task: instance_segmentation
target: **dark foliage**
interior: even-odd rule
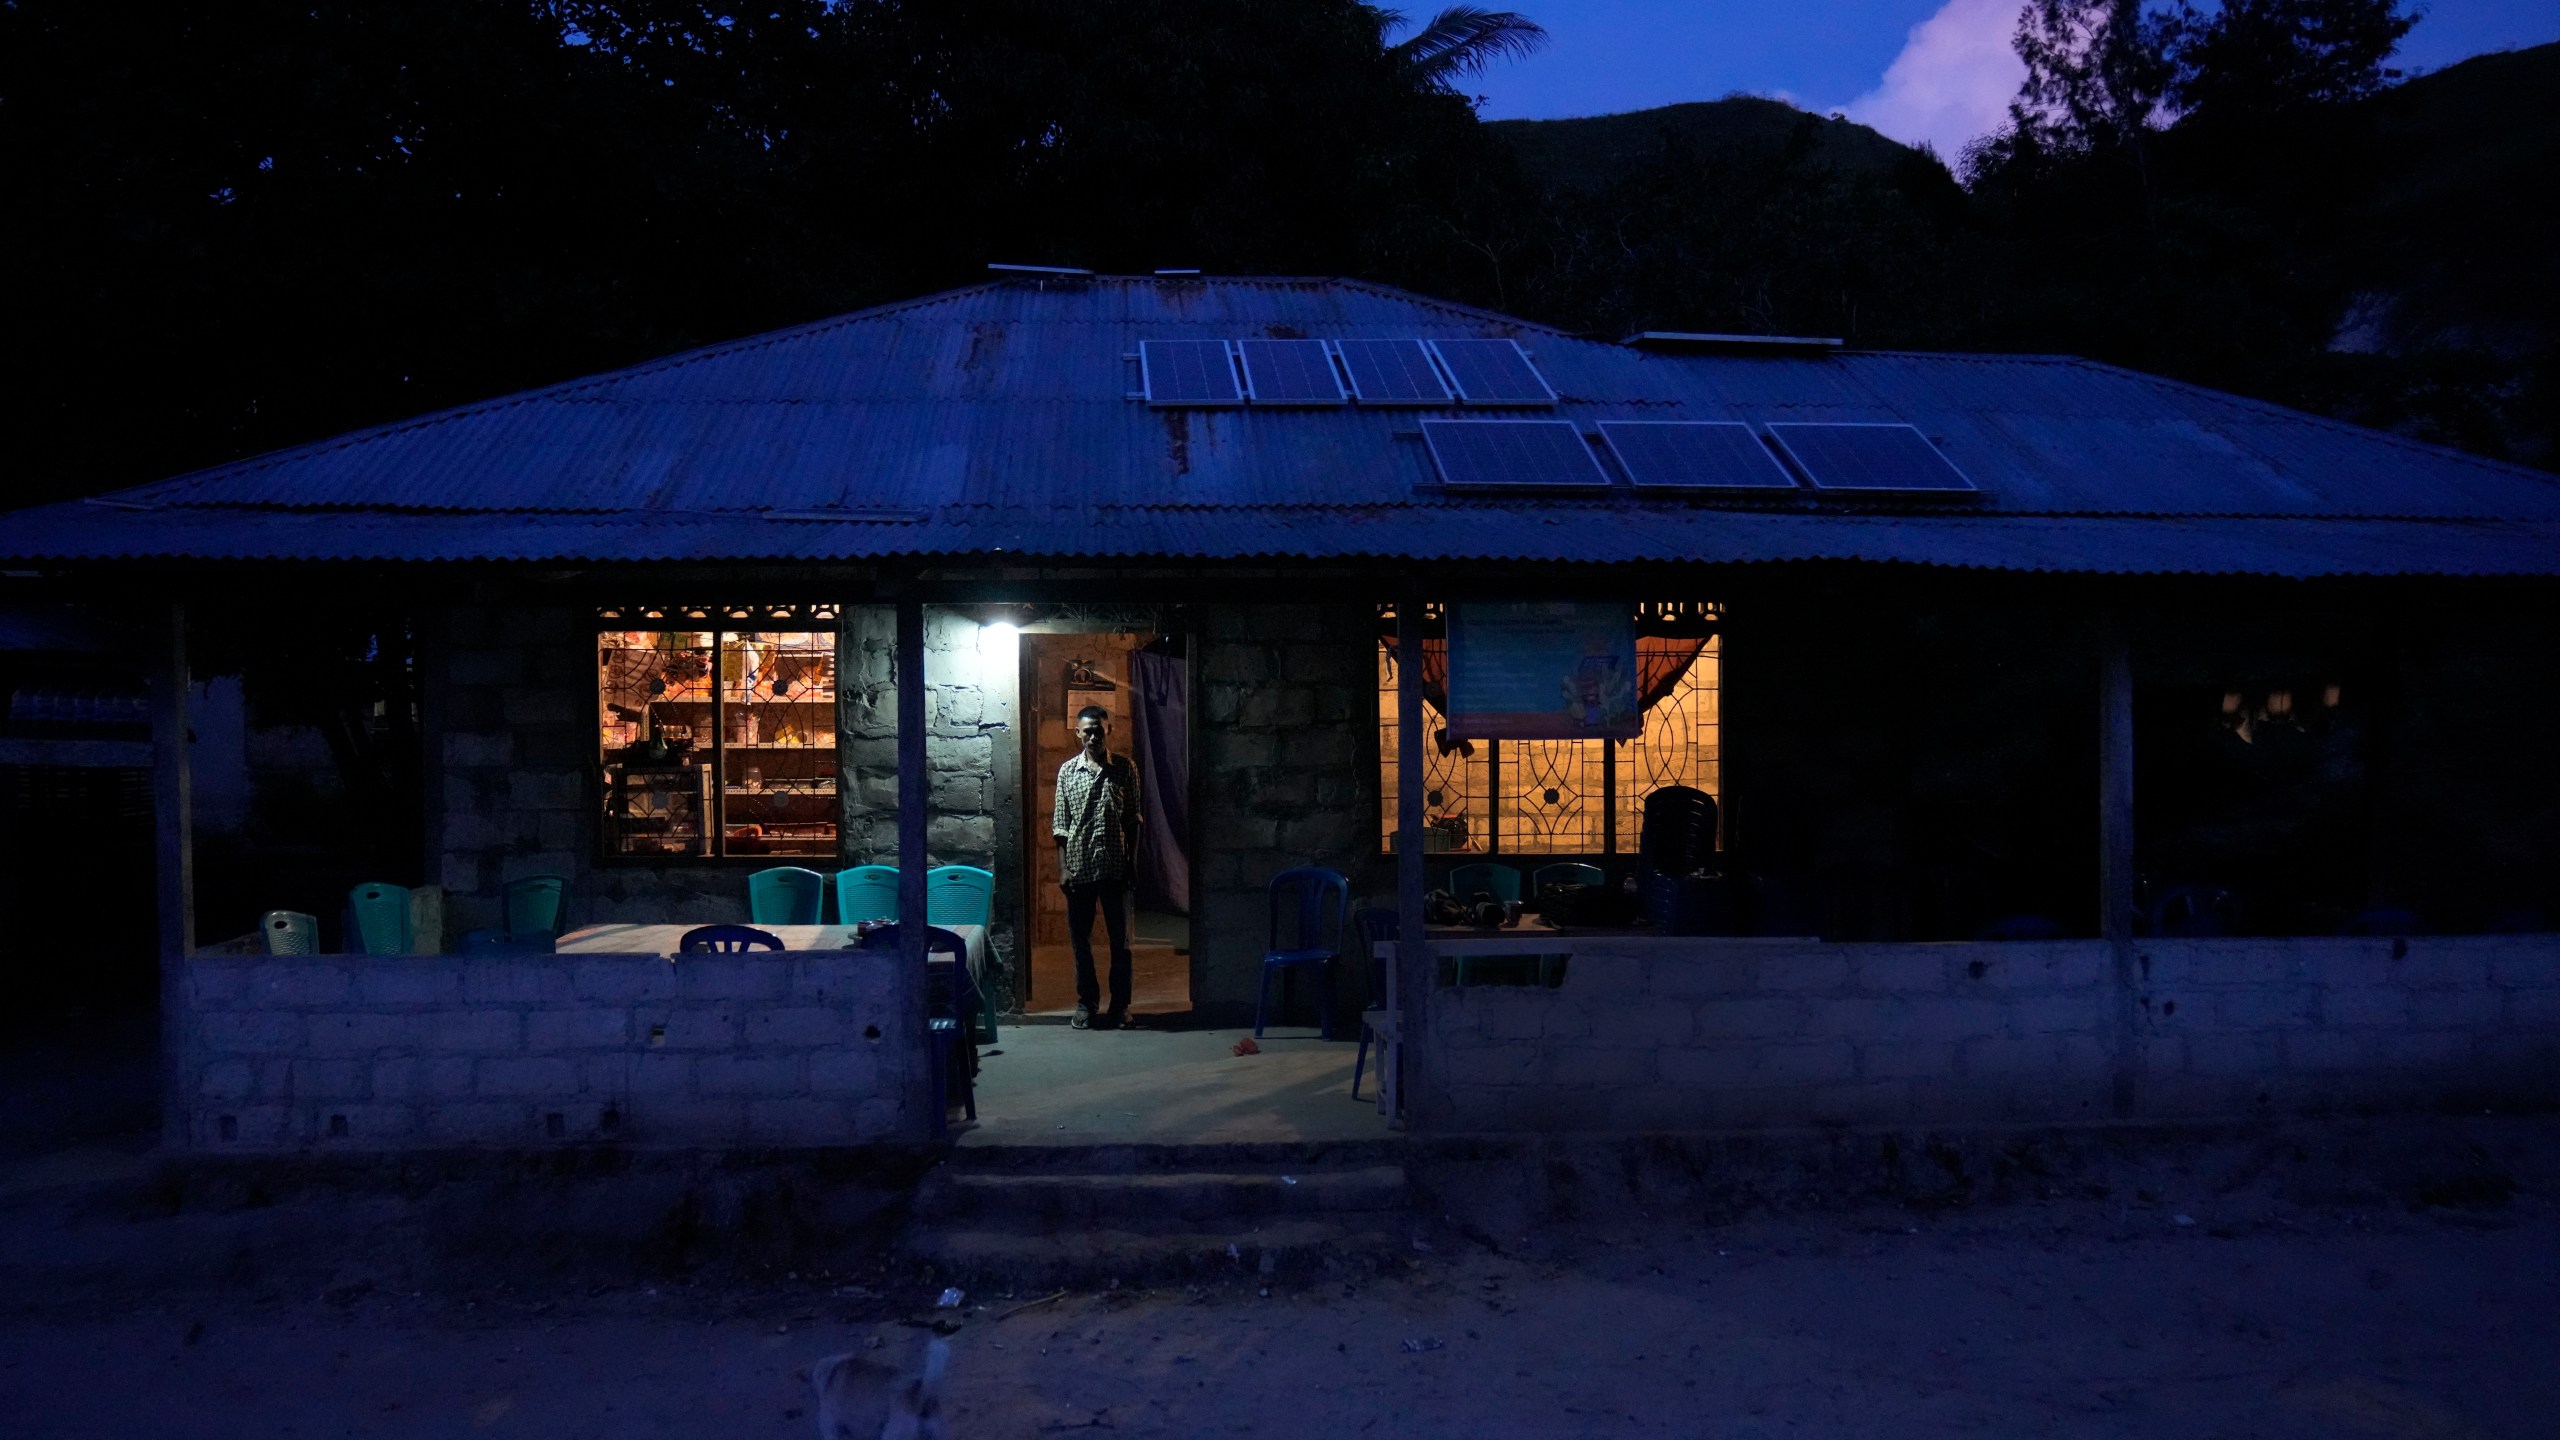
[[[2039,67],[2009,132],[1970,159],[1969,192],[1937,160],[1845,123],[1747,99],[1586,121],[1481,126],[1450,78],[1532,40],[1513,15],[1441,16],[1400,47],[1383,12],[1351,0],[774,0],[737,12],[694,0],[0,0],[0,260],[17,281],[0,301],[11,505],[97,490],[979,278],[987,261],[1375,277],[1612,337],[1635,327],[1838,334],[1862,344],[2076,351],[2526,458],[2550,455],[2553,236],[2511,197],[2552,162],[2551,55],[2493,57],[2385,90],[2396,0],[2257,0],[2148,23],[2123,0],[2035,0],[2020,33]],[[1416,46],[1439,33],[1480,57]]]

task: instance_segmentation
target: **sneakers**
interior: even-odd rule
[[[1069,1022],[1071,1028],[1078,1030],[1090,1029],[1093,1016],[1092,1008],[1080,1002],[1075,1008]]]

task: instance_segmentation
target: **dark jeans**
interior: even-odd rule
[[[1061,886],[1067,901],[1067,918],[1075,969],[1078,1002],[1089,1009],[1101,1009],[1091,931],[1097,906],[1101,911],[1109,939],[1111,1011],[1124,1013],[1129,1005],[1132,983],[1132,956],[1128,938],[1129,922],[1125,882],[1068,883]]]

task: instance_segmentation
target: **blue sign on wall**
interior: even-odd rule
[[[1636,738],[1642,733],[1632,607],[1622,603],[1546,602],[1453,603],[1448,610],[1450,735],[1471,739]]]

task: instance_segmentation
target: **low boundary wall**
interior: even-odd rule
[[[659,1146],[842,1145],[920,1142],[928,1133],[930,1100],[921,983],[889,955],[860,952],[786,952],[776,955],[231,956],[200,954],[185,961],[187,1011],[172,1028],[172,1139],[203,1150],[378,1149],[464,1145],[522,1148],[597,1141]]]
[[[2359,1105],[2545,1107],[2560,1104],[2560,936],[2136,940],[2125,961],[2107,941],[1833,945],[1811,940],[1625,938],[1435,945],[1435,949],[1571,951],[1562,987],[1480,986],[1436,989],[1427,997],[1407,1107],[1419,1129],[1445,1132],[1670,1132],[1817,1124],[1912,1125],[2235,1116]]]

